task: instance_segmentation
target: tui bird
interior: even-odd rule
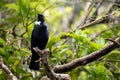
[[[32,56],[31,61],[29,67],[30,69],[35,70],[39,70],[39,62],[34,62],[38,60],[39,60],[40,56],[33,50],[33,47],[37,47],[41,50],[45,49],[46,45],[48,41],[49,35],[48,27],[46,23],[43,15],[42,14],[38,14],[38,21],[35,22],[35,24],[34,28],[32,32],[31,39],[31,46]]]

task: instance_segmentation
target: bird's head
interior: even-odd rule
[[[44,16],[42,14],[38,14],[38,21],[44,22]]]

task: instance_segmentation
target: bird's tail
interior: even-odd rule
[[[40,56],[34,51],[32,51],[32,56],[31,61],[29,67],[30,69],[35,70],[39,70],[39,62],[35,62],[38,60],[39,60]]]

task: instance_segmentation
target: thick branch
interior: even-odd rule
[[[70,71],[75,68],[82,65],[85,65],[96,60],[97,59],[109,53],[113,50],[120,47],[119,45],[115,43],[112,43],[110,44],[104,48],[100,50],[94,52],[81,58],[76,59],[66,64],[62,65],[55,66],[53,70],[57,73],[65,72]],[[116,39],[115,42],[120,43],[120,37]]]
[[[9,69],[3,62],[3,60],[1,56],[0,57],[0,68],[4,70],[8,76],[8,80],[18,80],[16,76],[13,75],[13,74]]]
[[[48,57],[49,51],[40,50],[39,48],[35,47],[36,48],[32,48],[40,55],[40,59],[37,61],[41,61],[44,67],[46,74],[48,77],[49,78],[52,80],[70,80],[70,76],[67,74],[58,74],[57,72],[57,74],[51,69],[47,59]]]

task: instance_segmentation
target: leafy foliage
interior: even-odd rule
[[[69,0],[64,2],[57,0],[15,0],[17,1],[11,0],[7,1],[1,0],[0,5],[0,16],[2,13],[2,18],[0,18],[0,56],[2,56],[4,60],[4,62],[17,77],[21,80],[35,80],[40,79],[47,74],[44,73],[43,65],[42,67],[41,65],[40,71],[33,71],[29,70],[28,66],[30,61],[31,55],[30,46],[31,34],[34,24],[33,24],[37,17],[37,13],[43,13],[49,26],[50,35],[48,44],[47,45],[51,53],[49,57],[50,66],[53,67],[56,65],[64,64],[73,60],[81,57],[91,53],[95,51],[105,47],[105,45],[109,44],[109,42],[106,42],[105,38],[113,38],[120,35],[120,26],[117,21],[110,21],[107,25],[105,22],[94,25],[91,26],[91,27],[84,30],[80,30],[72,31],[72,28],[76,27],[75,26],[77,21],[85,14],[83,5],[78,6],[77,13],[76,13],[74,22],[71,26],[68,31],[64,32],[63,33],[64,28],[63,27],[67,25],[67,19],[69,19],[69,16],[72,12],[72,8],[70,2],[75,0]],[[120,50],[118,49],[113,51],[110,54],[105,56],[99,60],[96,60],[96,61],[85,66],[82,66],[75,69],[69,72],[67,72],[71,75],[71,80],[119,80],[120,78],[120,60],[119,62],[120,56]],[[5,74],[3,70],[0,70],[0,80],[5,80],[7,79],[7,75]],[[114,10],[114,17],[120,17],[120,11],[118,10]],[[94,41],[92,41],[93,37],[94,36],[98,33],[99,33],[104,30],[106,30],[105,32],[96,37]],[[97,15],[96,20],[100,18],[107,13],[104,12],[98,16]],[[90,12],[91,16],[94,12],[94,9]],[[86,0],[83,0],[84,4],[87,3]]]

